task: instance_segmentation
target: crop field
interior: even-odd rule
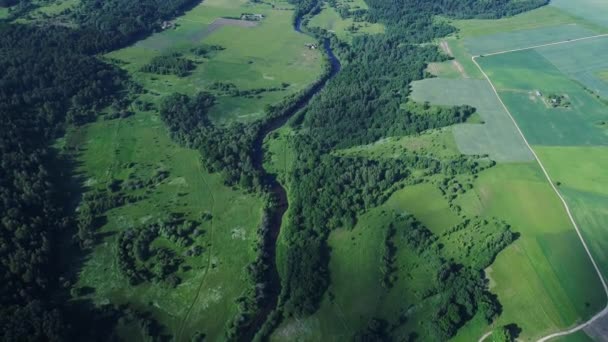
[[[136,309],[152,313],[168,331],[187,339],[198,330],[210,337],[221,337],[226,323],[236,312],[235,299],[242,294],[241,282],[245,279],[244,267],[256,257],[251,245],[256,236],[256,226],[261,217],[262,199],[225,187],[219,175],[206,173],[202,168],[198,152],[178,147],[169,139],[159,118],[151,112],[141,112],[129,118],[117,120],[100,120],[87,126],[85,131],[73,132],[67,136],[66,144],[81,147],[81,175],[89,190],[104,189],[116,180],[124,182],[135,177],[143,179],[153,176],[156,169],[168,172],[168,178],[146,191],[142,200],[108,211],[106,220],[99,232],[100,239],[79,272],[78,287],[93,288],[94,292],[84,296],[99,305],[110,302],[114,304],[129,303]],[[147,283],[131,287],[117,264],[117,240],[120,232],[130,228],[140,229],[143,224],[154,222],[168,213],[182,213],[186,219],[198,221],[203,213],[211,214],[213,219],[202,223],[203,235],[196,242],[203,246],[204,252],[200,257],[186,257],[185,262],[190,269],[180,269],[178,275],[183,281],[174,289],[162,283]],[[159,240],[161,244],[183,256],[186,249],[169,241]],[[129,194],[137,195],[142,190],[133,190]],[[129,336],[137,341],[141,337]]]
[[[605,275],[608,270],[608,255],[605,250],[608,239],[605,228],[608,223],[608,178],[604,175],[608,162],[605,156],[608,143],[606,122],[608,118],[605,96],[608,90],[608,83],[603,76],[608,67],[604,60],[608,41],[604,37],[479,58],[478,62],[493,82],[502,98],[568,204],[594,257]],[[526,256],[535,262],[542,256],[547,258],[557,279],[553,285],[544,278],[537,284],[532,283],[517,292],[522,293],[544,290],[550,286],[559,286],[565,293],[576,294],[570,297],[569,302],[579,314],[577,322],[602,308],[606,301],[596,275],[585,260],[585,253],[577,252],[577,262],[571,263],[573,257],[565,254],[575,244],[580,245],[573,229],[567,225],[554,223],[549,230],[539,232]],[[592,30],[597,34],[606,32],[606,27],[600,27],[604,18],[597,15],[605,2],[586,1],[574,3],[559,0],[542,10],[555,11],[564,19],[567,12],[579,16],[575,26]],[[529,319],[530,329],[547,333],[573,324],[572,317],[563,316],[565,300],[558,300],[554,320],[537,319],[543,315],[537,313]],[[491,283],[500,278],[502,258],[508,258],[508,265],[502,266],[504,279],[520,279],[512,275],[515,254],[511,245],[492,265]],[[565,264],[569,264],[570,272],[580,270],[575,263],[585,268],[585,275],[574,276],[586,280],[580,283],[570,280],[573,276],[561,272]],[[506,319],[517,307],[526,304],[518,302],[522,297],[505,300],[505,313],[501,319]],[[502,39],[499,34],[479,37],[472,33],[467,41],[482,44],[483,40]],[[567,341],[589,341],[585,333],[581,332],[560,340]],[[478,334],[466,335],[475,329],[476,323],[471,323],[469,327],[461,332],[461,341]],[[502,297],[511,292],[508,288],[500,288],[499,281],[493,289]],[[520,194],[528,207],[537,202],[531,195]],[[537,212],[560,212],[558,202],[554,209],[546,208]],[[564,40],[560,28],[552,40],[557,41]],[[590,297],[586,300],[575,297],[582,291]],[[510,186],[506,192],[515,193],[518,187]],[[472,32],[484,26],[480,23],[473,26]],[[520,272],[530,267],[523,263]],[[543,220],[551,219],[550,215],[542,215]],[[549,33],[551,27],[540,27]],[[514,243],[517,247],[524,240]],[[543,182],[541,174],[537,182]],[[531,16],[529,23],[534,24]]]
[[[286,96],[303,89],[321,74],[324,58],[320,51],[307,48],[304,44],[315,42],[310,38],[291,29],[292,11],[275,9],[263,4],[251,5],[247,2],[235,0],[212,0],[204,2],[176,21],[176,27],[156,34],[133,46],[106,55],[127,70],[150,91],[161,96],[176,92],[191,94],[201,91],[216,93],[218,102],[210,114],[215,121],[225,123],[233,120],[250,121],[263,117],[265,106],[279,101]],[[185,76],[149,74],[140,70],[155,57],[166,55],[179,52],[183,57],[194,61],[196,67]],[[239,90],[271,89],[252,96],[237,96],[219,93],[211,88],[217,82],[233,85]],[[241,22],[223,20],[220,28],[217,20],[223,17],[239,17],[243,12],[264,14],[265,18],[259,22]],[[195,56],[192,51],[195,47],[219,45],[224,49],[203,57]],[[276,2],[277,7],[290,6],[283,2]],[[213,29],[209,35],[210,25]]]
[[[459,29],[458,36],[470,39],[476,37],[508,32],[524,30],[531,30],[546,27],[552,27],[573,24],[587,28],[594,31],[606,31],[607,29],[589,22],[564,10],[559,9],[557,6],[545,6],[538,9],[520,14],[515,16],[492,20],[481,19],[459,20],[450,22]],[[555,0],[551,3],[556,3]]]
[[[377,23],[359,22],[349,18],[343,19],[334,8],[326,4],[322,11],[311,19],[308,25],[311,27],[320,27],[336,34],[338,38],[344,41],[351,41],[353,37],[368,34],[380,34],[384,33],[384,25]]]
[[[581,83],[592,91],[603,97],[608,97],[608,79],[602,77],[602,72],[608,71],[608,62],[605,57],[608,53],[608,37],[594,39],[553,46],[543,47],[535,50],[548,60],[562,72],[577,81]]]
[[[475,38],[465,38],[465,45],[468,51],[474,55],[479,55],[534,46],[553,42],[586,37],[596,35],[598,33],[582,26],[575,24],[562,25],[549,27],[544,27],[526,30],[521,30],[474,37]]]
[[[605,171],[608,166],[607,147],[558,147],[536,146],[535,149],[556,182],[560,182],[559,188],[569,203],[577,220],[582,228],[586,239],[604,273],[608,272],[608,255],[604,247],[608,241],[608,236],[605,232],[605,228],[608,223],[608,178]]]
[[[476,155],[489,155],[491,159],[498,161],[531,161],[533,157],[517,132],[515,127],[504,110],[487,82],[483,80],[469,79],[465,80],[436,78],[419,81],[414,83],[411,97],[414,101],[421,102],[427,101],[433,104],[446,105],[470,105],[476,108],[484,124],[467,124],[457,125],[454,129],[454,134],[458,148],[463,154]]]
[[[567,0],[552,0],[550,5],[587,20],[593,23],[606,27],[608,27],[608,18],[606,14],[608,10],[608,3],[602,0],[578,0],[575,2]]]
[[[608,118],[603,103],[565,75],[535,51],[531,50],[481,58],[479,62],[497,88],[503,100],[507,104],[530,143],[540,145],[608,145],[608,138],[603,127],[597,123]],[[554,108],[546,104],[546,96],[553,93],[567,96],[571,104],[567,107]]]

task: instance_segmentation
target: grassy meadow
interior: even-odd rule
[[[309,22],[308,27],[319,27],[336,34],[339,39],[347,42],[351,41],[353,37],[368,34],[380,34],[384,33],[384,26],[378,23],[360,22],[356,21],[352,18],[343,19],[335,9],[326,3],[321,12],[313,17]]]
[[[178,147],[169,139],[162,124],[154,113],[142,112],[127,119],[97,121],[76,132],[69,132],[65,142],[67,146],[80,146],[80,171],[88,189],[105,188],[114,180],[126,180],[135,176],[144,179],[153,175],[157,169],[169,172],[169,178],[154,188],[146,190],[145,199],[109,211],[98,234],[101,238],[79,272],[79,287],[95,288],[94,293],[85,297],[100,305],[107,303],[120,304],[129,303],[132,307],[150,313],[172,333],[187,339],[198,330],[210,337],[221,337],[226,323],[236,312],[235,300],[241,293],[245,266],[254,259],[255,253],[251,247],[257,236],[256,229],[261,216],[262,199],[225,187],[219,175],[206,173],[202,168],[198,152]],[[210,213],[213,218],[202,226],[205,232],[199,242],[205,250],[202,256],[184,258],[190,270],[177,272],[182,281],[174,290],[162,284],[148,283],[131,287],[118,268],[116,243],[119,232],[128,228],[137,228],[148,222],[153,222],[168,213],[182,213],[188,219],[197,220],[202,213]],[[167,241],[159,241],[181,256],[186,249]]]
[[[246,266],[257,257],[254,249],[264,198],[225,186],[220,174],[206,173],[201,163],[199,151],[178,147],[169,137],[156,109],[164,96],[177,92],[192,95],[202,90],[212,92],[219,98],[209,114],[215,122],[251,121],[263,117],[264,107],[303,89],[320,75],[324,63],[321,51],[308,49],[305,45],[312,39],[293,30],[291,6],[284,2],[273,2],[280,9],[273,10],[269,4],[252,5],[248,2],[236,0],[208,0],[174,21],[175,27],[164,30],[130,47],[107,54],[103,58],[125,69],[145,90],[139,99],[150,104],[151,109],[136,110],[133,116],[117,119],[100,119],[79,129],[70,131],[58,145],[77,148],[78,169],[87,192],[104,189],[117,182],[127,182],[132,179],[148,179],[162,172],[170,175],[155,186],[126,191],[126,195],[139,197],[137,201],[108,211],[98,233],[99,239],[80,270],[77,287],[95,290],[74,296],[74,300],[89,300],[97,305],[112,304],[127,304],[138,311],[149,313],[164,327],[163,333],[172,334],[179,340],[189,340],[196,333],[204,333],[209,340],[222,340],[227,325],[238,311],[236,299],[241,296],[246,278]],[[199,222],[203,233],[194,242],[203,248],[201,256],[187,256],[187,249],[165,238],[156,238],[151,245],[168,249],[184,259],[184,266],[175,273],[182,281],[174,289],[164,283],[145,282],[133,287],[119,269],[117,260],[119,232],[154,222],[170,213],[179,213],[186,219]],[[195,62],[195,69],[184,76],[151,74],[142,70],[154,57],[175,54]],[[230,25],[218,26],[216,20],[225,17],[239,17],[241,13],[262,13],[266,18],[254,26]],[[231,83],[240,90],[279,88],[249,97],[226,95],[212,86],[217,82]],[[281,149],[289,134],[280,130],[277,135],[279,150],[272,154],[285,171],[287,152]],[[124,322],[119,330],[127,340],[143,340],[133,322]],[[194,48],[219,46],[223,48],[202,56],[195,53]],[[211,219],[200,222],[202,214],[210,215]]]
[[[305,44],[315,42],[309,37],[292,30],[292,11],[277,9],[291,6],[285,2],[275,2],[277,10],[266,4],[254,4],[239,0],[212,0],[204,2],[175,21],[176,27],[154,35],[130,47],[110,53],[106,57],[113,60],[131,73],[135,79],[153,93],[162,96],[176,92],[188,94],[204,91],[215,93],[219,101],[209,115],[218,123],[227,123],[233,121],[252,121],[263,117],[265,106],[279,101],[286,96],[298,92],[314,81],[322,72],[323,56],[320,51],[307,48]],[[184,57],[195,61],[197,67],[184,77],[172,75],[159,75],[142,72],[141,68],[155,57],[180,52]],[[260,13],[266,17],[252,28],[226,24],[209,34],[207,30],[214,21],[223,17],[239,17],[243,13]],[[219,93],[211,88],[216,81],[226,84],[232,83],[240,90],[250,90],[264,88],[281,88],[280,90],[263,92],[251,98]],[[225,49],[201,58],[193,55],[192,48],[203,46],[219,45]]]

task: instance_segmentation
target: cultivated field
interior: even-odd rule
[[[472,38],[465,38],[465,47],[472,55],[480,55],[502,51],[522,48],[554,42],[591,36],[597,34],[596,32],[576,24],[567,24],[563,25],[537,28],[532,29],[498,33],[490,35],[479,36]]]
[[[605,4],[592,1],[576,2],[554,1],[552,6],[509,19],[496,21],[499,29],[508,29],[508,33],[492,32],[493,21],[465,21],[458,25],[467,33],[464,38],[472,54],[491,52],[497,46],[507,49],[561,41],[565,43],[528,50],[478,58],[478,62],[487,74],[568,204],[595,259],[604,273],[608,270],[605,249],[608,239],[604,228],[608,222],[608,180],[602,171],[607,167],[605,157],[608,140],[605,122],[608,118],[605,96],[608,85],[602,75],[608,67],[605,63],[606,39],[600,38],[568,42],[589,29],[589,36],[605,33],[597,14]],[[538,246],[528,251],[526,257],[536,265],[541,256],[554,259],[548,261],[557,277],[557,283],[570,297],[570,302],[579,316],[563,316],[565,301],[554,301],[555,314],[562,317],[558,320],[552,319],[552,324],[542,321],[551,316],[539,312],[527,319],[528,331],[533,331],[532,336],[541,336],[553,324],[552,331],[572,325],[604,307],[606,299],[585,253],[581,249],[577,254],[577,261],[563,253],[574,248],[580,249],[581,244],[571,225],[565,219],[561,229],[558,224],[551,225],[549,230],[538,230],[535,240]],[[508,258],[508,265],[503,268],[504,275],[513,280],[514,248],[510,248],[498,257],[492,268],[491,279],[495,280],[503,258]],[[519,294],[511,299],[502,301],[505,305],[502,319],[514,313],[521,315],[524,295]],[[547,291],[548,279],[542,278],[539,284],[520,289],[517,293],[528,293],[529,297],[539,298],[532,291]],[[527,208],[522,208],[521,215],[535,202],[531,194],[522,194],[515,196],[525,200]],[[583,332],[562,339],[566,341],[584,341],[589,340]],[[571,271],[584,269],[586,276],[561,273],[568,263]],[[514,290],[497,286],[495,290],[502,299]],[[557,202],[553,209],[545,208],[537,212],[554,213],[563,212]],[[581,292],[591,297],[584,304],[576,303]],[[463,341],[482,333],[467,335],[470,330],[466,329],[461,334]],[[517,24],[527,30],[515,31],[508,22]],[[567,18],[573,14],[581,16],[569,24]],[[553,214],[539,216],[541,220],[547,221],[553,218]],[[513,194],[518,188],[511,186],[504,191]],[[538,307],[552,306],[535,299]],[[538,183],[547,183],[546,178],[539,174]],[[535,20],[535,12],[548,14]],[[492,34],[482,37],[483,30]],[[587,279],[581,283],[572,278]],[[533,253],[537,248],[543,253]],[[562,102],[554,101],[557,96]],[[530,234],[522,233],[522,238]]]
[[[531,161],[533,157],[519,136],[515,128],[488,85],[486,81],[471,79],[446,79],[436,78],[419,81],[414,83],[411,98],[418,102],[428,101],[433,104],[446,105],[470,105],[476,108],[484,124],[464,124],[454,127],[454,134],[458,148],[462,153],[472,155],[489,155],[491,159],[498,161]]]
[[[550,5],[558,8],[596,24],[604,27],[608,27],[608,16],[606,16],[608,9],[608,3],[602,0],[578,0],[575,2],[567,0],[552,0]]]

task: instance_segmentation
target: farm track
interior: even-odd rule
[[[207,252],[207,264],[205,270],[198,287],[195,295],[182,320],[179,325],[178,331],[176,335],[176,341],[181,341],[182,334],[185,327],[188,321],[190,315],[194,307],[198,301],[206,279],[210,271],[211,265],[211,259],[213,248],[214,227],[215,203],[215,198],[213,194],[213,191],[209,191],[211,199],[211,215],[210,230],[210,240],[211,244]],[[208,189],[211,190],[211,188],[205,177],[201,168],[200,160],[198,166],[202,176],[202,179]]]
[[[530,150],[541,169],[545,177],[562,203],[571,222],[601,282],[607,297],[608,297],[608,285],[586,243],[565,199],[561,194],[538,156],[532,148],[510,111],[500,96],[496,88],[489,77],[477,61],[477,58],[504,54],[534,49],[542,47],[559,45],[598,38],[604,37],[608,37],[608,34],[601,34],[592,36],[544,44],[523,48],[501,51],[472,57],[473,62],[481,72],[490,85],[493,91],[504,109],[509,116],[528,149]],[[599,319],[608,315],[608,302],[602,310],[588,320],[569,329],[550,334],[540,338],[536,342],[545,342],[557,337],[568,335],[579,331],[590,325]],[[491,335],[491,331],[484,334],[479,340],[481,342]]]

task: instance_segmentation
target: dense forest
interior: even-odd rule
[[[73,214],[71,193],[64,186],[70,172],[49,146],[70,125],[80,125],[90,121],[104,108],[119,101],[125,93],[139,91],[124,72],[95,58],[97,54],[123,47],[159,29],[161,21],[174,17],[198,2],[193,0],[84,0],[69,14],[74,26],[0,23],[0,233],[0,340],[72,340],[82,332],[92,339],[104,340],[107,330],[98,335],[81,321],[90,318],[99,326],[115,311],[109,311],[94,319],[91,311],[81,312],[66,305],[64,292],[71,286],[59,261],[62,247],[74,235],[73,246],[87,246],[87,217],[78,222]],[[496,18],[525,11],[546,4],[546,0],[450,1],[403,0],[399,1],[368,0],[367,20],[386,24],[387,35],[355,37],[352,46],[340,45],[339,52],[348,64],[293,124],[309,133],[299,135],[296,147],[298,157],[289,178],[292,189],[290,204],[292,210],[286,230],[287,264],[278,308],[264,328],[267,334],[283,316],[313,313],[328,285],[326,237],[333,228],[353,228],[359,213],[383,202],[398,183],[411,184],[422,180],[412,176],[412,169],[423,170],[426,175],[476,173],[488,166],[472,158],[462,158],[444,163],[414,155],[384,162],[334,156],[330,152],[334,149],[372,142],[387,135],[405,135],[462,122],[474,112],[470,107],[443,108],[422,106],[401,107],[407,100],[409,82],[423,78],[426,63],[446,59],[435,47],[416,45],[455,31],[453,27],[432,20],[436,14],[457,18]],[[215,100],[208,94],[202,93],[194,98],[174,94],[162,104],[161,116],[176,140],[201,150],[206,168],[223,174],[228,184],[259,192],[264,188],[264,175],[260,172],[253,148],[267,122],[219,127],[212,124],[205,115]],[[439,338],[452,336],[459,325],[479,310],[485,310],[488,320],[494,316],[497,305],[480,284],[479,268],[494,256],[488,256],[472,268],[447,262],[441,266],[439,291],[450,294],[459,287],[466,290],[447,296],[444,305],[438,308],[436,324],[444,324],[443,318],[453,305],[466,308],[461,320],[441,326]],[[153,255],[140,254],[126,245],[120,253],[128,273],[128,262],[152,258],[164,261],[157,272],[146,272],[149,265],[141,263],[132,280],[153,279],[175,285],[180,281],[171,276],[178,259],[169,252],[155,251]],[[270,118],[283,116],[306,96],[307,90],[267,109]],[[138,320],[150,335],[159,329],[149,317],[126,309],[122,313],[127,319]],[[321,9],[318,0],[295,1],[298,15],[307,15]],[[167,233],[155,225],[147,230],[150,236],[140,236],[128,231],[121,236],[121,241],[140,240]],[[176,62],[157,61],[154,72]],[[252,270],[253,281],[262,282],[261,273]],[[496,250],[501,250],[509,238],[496,242]],[[15,5],[12,0],[3,0],[0,7]],[[190,68],[179,61],[178,72]],[[411,227],[417,224],[400,222],[402,226]],[[429,234],[420,233],[424,238],[433,239]],[[387,256],[389,272],[391,255]],[[386,241],[390,250],[390,234]]]
[[[53,340],[70,339],[77,330],[86,331],[84,327],[70,322],[61,293],[69,288],[70,280],[60,277],[65,271],[59,262],[60,248],[77,230],[71,213],[73,200],[65,187],[64,178],[70,175],[65,162],[60,160],[49,146],[63,131],[67,124],[78,125],[89,121],[104,108],[117,100],[124,92],[135,89],[124,72],[99,60],[94,54],[122,46],[152,32],[160,19],[176,14],[196,1],[167,2],[147,1],[104,1],[102,10],[98,1],[84,1],[74,18],[84,25],[77,29],[58,26],[42,26],[0,23],[0,96],[0,323],[2,340]],[[103,339],[103,334],[93,338]]]

